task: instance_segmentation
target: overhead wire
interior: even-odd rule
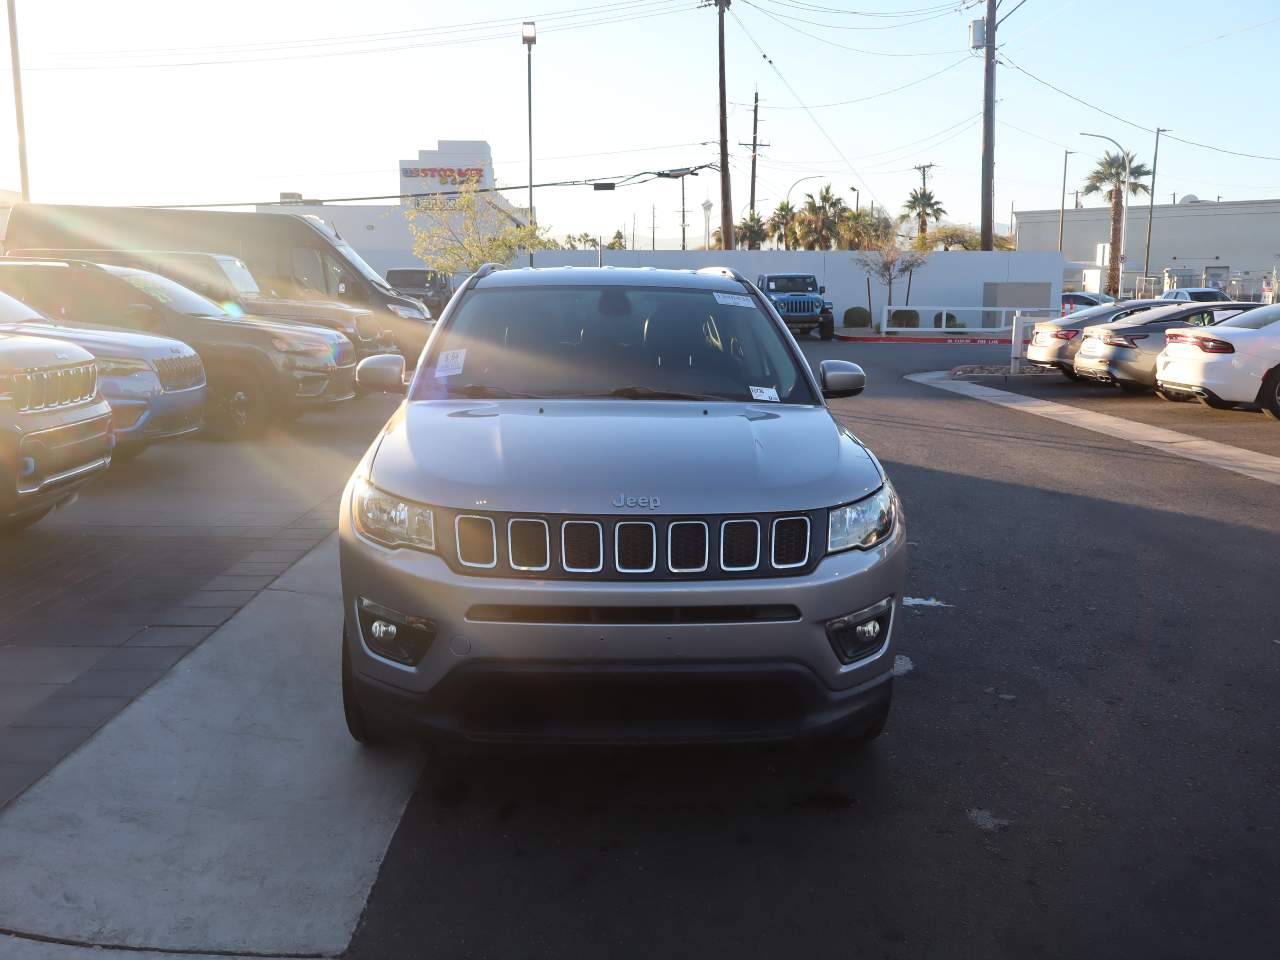
[[[743,0],[744,3],[784,27],[808,38],[846,51],[873,56],[896,57],[912,57],[953,55],[960,52],[968,53],[967,49],[954,48],[940,51],[892,52],[853,47],[834,41],[820,35],[811,33],[796,26],[781,17],[749,0]]]
[[[967,54],[956,61],[936,71],[894,87],[872,94],[840,101],[809,105],[809,109],[821,109],[867,102],[905,90],[935,78],[963,64],[975,60],[972,56]],[[773,110],[789,110],[802,109],[798,106],[776,106],[766,105],[764,109]]]

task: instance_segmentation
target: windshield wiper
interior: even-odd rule
[[[654,389],[642,386],[628,386],[601,393],[589,393],[564,395],[583,398],[616,398],[642,400],[665,400],[718,401],[728,399],[721,396],[699,394],[676,391]]]
[[[450,385],[447,389],[450,395],[456,394],[470,398],[481,399],[540,399],[537,396],[525,393],[513,392],[501,387],[482,384],[466,384],[459,386]]]

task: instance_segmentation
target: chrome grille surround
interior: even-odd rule
[[[781,517],[773,520],[771,528],[771,564],[776,569],[791,569],[803,567],[808,563],[811,531],[809,517],[802,515]],[[805,550],[803,558],[797,562],[778,563],[778,528],[781,523],[803,522],[805,534],[804,538]]]
[[[727,572],[742,572],[754,570],[759,567],[761,558],[761,527],[759,521],[754,519],[725,520],[721,525],[720,546],[720,569]],[[750,565],[742,566],[735,566],[727,564],[725,558],[726,529],[732,525],[745,524],[754,526],[755,554],[754,560]]]
[[[507,525],[508,562],[512,569],[524,572],[540,572],[550,569],[551,551],[549,527],[546,521],[539,518],[509,518]],[[515,529],[517,525],[526,525],[537,526],[541,527],[542,561],[541,565],[523,565],[516,562]],[[494,553],[496,557],[496,545]]]
[[[571,573],[598,573],[603,571],[604,565],[604,539],[603,526],[599,521],[585,520],[565,520],[561,526],[561,552],[562,566],[565,571]],[[572,566],[569,561],[569,550],[566,544],[566,533],[571,526],[585,526],[594,527],[597,535],[597,542],[596,565],[587,567]]]
[[[474,514],[460,514],[455,517],[454,525],[458,560],[464,566],[477,569],[494,569],[497,564],[496,528],[492,517]],[[490,549],[488,562],[475,562],[467,560],[463,555],[462,524],[466,520],[473,520],[488,524],[489,530],[489,545]]]
[[[199,356],[191,354],[186,356],[158,358],[154,361],[162,389],[168,391],[188,389],[205,384],[205,371]]]
[[[656,570],[657,556],[657,536],[656,525],[650,521],[619,520],[615,525],[614,536],[614,553],[615,569],[621,574],[651,573]],[[650,536],[649,566],[639,567],[624,567],[621,560],[623,528],[636,527],[647,528]]]
[[[603,582],[652,581],[667,582],[729,580],[802,576],[813,571],[826,554],[827,509],[775,514],[639,515],[602,516],[463,510],[435,507],[438,530],[453,527],[454,535],[437,541],[437,553],[458,573],[469,576]]]
[[[709,545],[710,537],[707,522],[700,520],[674,520],[668,524],[667,533],[667,566],[669,571],[673,573],[699,573],[704,572],[708,569],[710,552]],[[675,541],[677,528],[693,527],[700,528],[702,536],[702,563],[698,566],[677,566],[675,560]]]

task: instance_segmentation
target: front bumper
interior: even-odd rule
[[[110,466],[113,443],[110,408],[104,399],[88,406],[22,415],[20,428],[0,433],[0,475],[10,479],[0,486],[0,519],[10,519],[46,510],[69,499],[83,486]]]
[[[307,367],[295,367],[290,373],[295,392],[290,401],[298,408],[311,409],[351,400],[356,396],[355,379],[356,363],[343,366]]]
[[[786,739],[851,722],[882,705],[889,695],[898,615],[896,608],[880,647],[852,664],[841,663],[827,637],[826,622],[891,598],[900,603],[905,572],[905,523],[900,519],[889,541],[870,551],[850,551],[825,557],[810,575],[730,581],[598,582],[475,577],[453,572],[436,554],[380,548],[356,536],[349,522],[349,492],[342,506],[340,553],[346,632],[357,694],[364,709],[428,730],[475,739],[570,742],[682,742]],[[679,618],[626,618],[578,616],[571,622],[496,622],[475,608],[485,606],[607,611],[618,608],[672,610],[710,606],[789,605],[799,614],[783,621],[696,622]],[[360,598],[435,624],[435,639],[417,665],[409,666],[376,655],[363,635],[357,611]]]
[[[203,384],[196,387],[166,391],[158,390],[147,398],[112,396],[108,398],[112,408],[113,427],[118,448],[127,449],[193,434],[203,428],[206,389]]]

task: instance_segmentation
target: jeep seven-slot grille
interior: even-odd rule
[[[202,385],[205,381],[205,372],[200,358],[193,354],[189,356],[157,358],[155,362],[162,389],[167,391],[187,389]]]
[[[807,513],[748,516],[668,517],[558,517],[551,515],[490,514],[441,512],[436,529],[454,528],[453,541],[439,544],[446,560],[463,573],[479,576],[532,577],[558,579],[623,580],[645,579],[693,580],[788,576],[809,572],[821,557],[825,548],[826,510]]]
[[[93,399],[97,392],[97,363],[89,362],[60,368],[28,370],[11,375],[12,393],[17,410],[21,412],[51,409],[73,405]]]

